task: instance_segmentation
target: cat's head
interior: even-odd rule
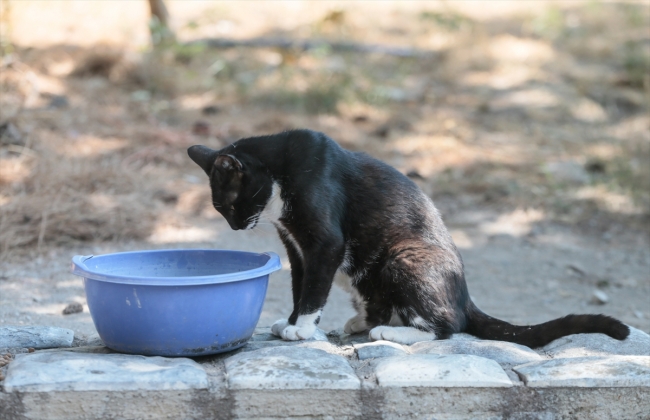
[[[252,229],[258,221],[259,216],[272,194],[272,181],[262,164],[257,160],[247,155],[236,155],[231,148],[215,150],[199,145],[188,148],[188,154],[192,160],[200,166],[209,177],[212,196],[212,204],[218,212],[223,215],[233,230]]]

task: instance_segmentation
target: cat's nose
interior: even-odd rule
[[[232,230],[240,230],[239,226],[235,223],[234,222],[227,219],[228,222]]]

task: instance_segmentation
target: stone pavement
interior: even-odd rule
[[[0,419],[188,419],[275,418],[385,419],[404,418],[455,419],[650,419],[650,335],[634,328],[627,340],[620,342],[601,334],[583,334],[565,337],[537,350],[510,343],[479,340],[466,334],[458,334],[449,340],[418,343],[406,346],[384,341],[369,342],[366,335],[347,335],[335,330],[327,334],[319,330],[311,341],[285,342],[271,335],[269,328],[259,328],[244,348],[228,353],[197,358],[171,358],[118,354],[105,347],[98,336],[76,338],[71,330],[48,327],[0,327],[0,355],[9,355],[0,358]]]

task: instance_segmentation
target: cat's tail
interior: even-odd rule
[[[540,324],[528,326],[516,326],[487,315],[470,302],[467,309],[467,323],[465,332],[483,339],[505,341],[520,344],[532,348],[541,347],[557,339],[568,335],[582,333],[602,333],[619,340],[624,340],[630,333],[629,327],[614,318],[604,315],[570,315]]]

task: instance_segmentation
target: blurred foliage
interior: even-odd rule
[[[622,156],[612,161],[612,174],[607,183],[608,187],[615,191],[619,191],[625,194],[629,194],[642,209],[650,216],[650,142],[644,141],[633,141],[624,144]]]
[[[167,25],[163,24],[156,16],[152,16],[149,22],[149,28],[150,30],[152,43],[154,47],[167,47],[176,43],[176,40],[174,34]]]
[[[345,99],[346,95],[349,93],[345,83],[339,82],[336,78],[315,86],[309,86],[306,90],[302,91],[291,90],[286,87],[269,91],[256,95],[253,99],[255,103],[291,112],[304,112],[308,114],[329,114],[337,112],[337,106],[341,100]]]
[[[425,11],[419,14],[420,20],[427,22],[433,22],[438,28],[449,31],[458,31],[468,29],[473,25],[473,21],[467,17],[452,11],[441,12]]]
[[[0,1],[0,56],[4,56],[12,53],[14,49],[12,42],[12,30],[11,7],[11,2],[8,0]]]
[[[205,53],[207,47],[203,43],[182,44],[176,43],[172,46],[176,61],[183,64],[189,64],[193,58]]]
[[[623,67],[627,73],[628,83],[634,87],[650,87],[650,47],[645,45],[649,40],[644,40],[642,41],[629,41],[625,43],[623,57]]]
[[[552,40],[555,40],[561,37],[565,33],[566,25],[564,12],[559,7],[551,6],[541,14],[533,18],[531,24],[531,29],[533,33],[540,37]]]

